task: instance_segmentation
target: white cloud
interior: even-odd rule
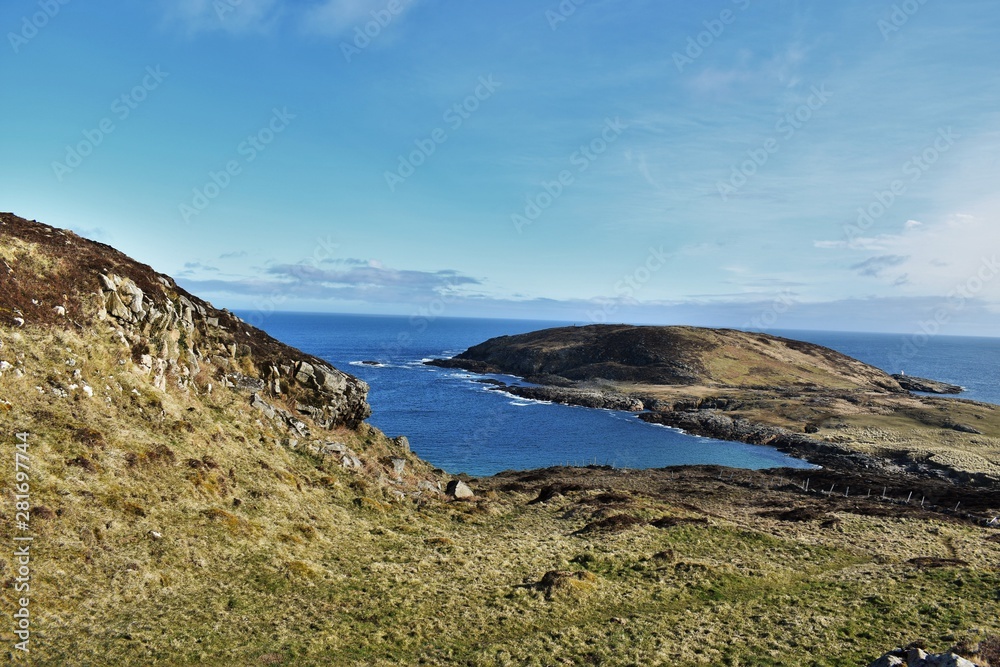
[[[890,257],[897,261],[879,263],[878,271],[872,274],[913,294],[945,295],[970,283],[975,286],[976,296],[993,301],[1000,300],[1000,278],[997,267],[997,259],[1000,254],[1000,230],[995,221],[984,217],[956,214],[936,223],[906,224],[899,234],[879,236],[879,249],[888,253],[881,258]]]

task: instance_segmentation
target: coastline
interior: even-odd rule
[[[695,398],[681,391],[675,400],[599,387],[592,383],[587,387],[545,384],[549,378],[536,376],[525,378],[514,375],[532,386],[511,384],[489,379],[490,390],[527,400],[589,408],[632,412],[638,420],[675,429],[687,435],[769,447],[843,477],[844,481],[879,475],[890,475],[956,484],[969,484],[982,489],[996,489],[999,480],[985,472],[965,471],[929,460],[916,460],[909,452],[902,450],[881,455],[860,451],[855,442],[830,442],[810,435],[818,429],[803,423],[801,432],[740,416],[747,399],[772,398],[772,392],[758,390],[733,393],[719,390],[706,397]],[[512,375],[509,371],[474,360],[453,358],[425,360],[426,365],[449,369],[460,369],[485,376],[498,373]],[[957,386],[921,378],[910,378],[924,387],[935,386],[937,394],[955,394]],[[944,399],[978,406],[991,407],[968,399]],[[783,388],[774,389],[790,399],[795,393]],[[952,427],[960,431],[969,428],[954,423]]]

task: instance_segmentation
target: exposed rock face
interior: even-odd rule
[[[933,380],[900,374],[895,374],[891,376],[905,389],[909,391],[939,394],[959,394],[965,391],[963,387]]]
[[[66,231],[0,213],[0,231],[21,255],[16,258],[25,269],[18,274],[5,262],[7,276],[0,284],[0,301],[13,305],[18,317],[32,323],[52,323],[68,318],[79,326],[100,322],[111,325],[113,336],[130,347],[137,372],[152,375],[153,385],[162,390],[170,383],[187,390],[209,391],[213,382],[248,392],[247,400],[268,418],[280,418],[299,431],[305,426],[295,415],[306,416],[321,428],[356,427],[372,412],[366,400],[368,384],[274,339],[225,310],[221,310],[181,289],[173,280],[103,244],[93,242]],[[38,275],[49,278],[39,282]]]
[[[822,386],[902,393],[903,389],[892,377],[878,369],[822,346],[762,334],[690,327],[594,325],[581,327],[565,327],[491,339],[451,359],[427,362],[432,365],[484,373],[504,373],[527,378],[548,376],[576,382],[601,378],[613,381],[668,385],[702,385],[752,387]],[[547,385],[562,384],[546,380]]]

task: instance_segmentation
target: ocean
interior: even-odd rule
[[[559,465],[596,464],[635,469],[697,464],[714,464],[740,468],[811,467],[806,463],[770,448],[690,436],[676,430],[639,421],[633,414],[529,401],[491,390],[475,374],[423,365],[426,359],[452,356],[494,336],[515,334],[568,324],[564,322],[293,313],[273,313],[262,319],[246,312],[239,315],[276,337],[368,382],[373,415],[368,421],[391,436],[406,435],[415,454],[450,473],[464,472],[476,476]],[[1000,404],[1000,382],[994,370],[1000,367],[1000,339],[938,336],[931,338],[898,335],[804,331],[776,331],[770,333],[824,345],[893,373],[900,371],[964,386],[968,390],[962,397]],[[379,366],[365,365],[365,361],[379,361]],[[498,375],[490,377],[507,381],[514,379]]]

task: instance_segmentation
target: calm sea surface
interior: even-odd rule
[[[440,318],[429,322],[405,317],[275,313],[259,325],[276,338],[322,358],[370,383],[371,423],[390,435],[407,435],[414,451],[427,461],[450,472],[486,475],[509,469],[530,469],[555,465],[598,463],[630,468],[652,468],[690,464],[714,464],[755,469],[807,465],[770,448],[693,437],[669,428],[643,423],[630,414],[534,402],[489,390],[474,374],[425,366],[422,361],[436,357],[449,357],[491,337],[566,325],[558,322]],[[961,385],[967,388],[966,397],[1000,404],[1000,339],[941,337],[915,342],[906,336],[805,331],[783,331],[776,334],[825,345],[891,372],[903,371]],[[364,365],[362,361],[380,361],[379,367]],[[241,314],[256,325],[250,314]]]

